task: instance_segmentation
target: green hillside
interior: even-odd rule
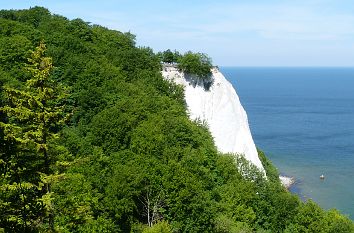
[[[186,112],[183,89],[163,79],[160,73],[160,58],[151,49],[135,46],[135,36],[88,23],[80,19],[70,20],[58,15],[52,14],[45,8],[36,7],[28,10],[0,10],[0,17],[0,175],[0,232],[193,232],[221,232],[354,232],[353,222],[335,210],[325,211],[312,201],[304,203],[296,196],[285,190],[279,183],[277,171],[260,151],[268,176],[267,180],[240,156],[218,154],[209,131],[202,123],[190,121]]]

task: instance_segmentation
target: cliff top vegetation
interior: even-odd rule
[[[187,81],[194,86],[202,86],[205,90],[209,90],[212,85],[214,81],[212,75],[212,69],[213,67],[211,58],[207,55],[203,53],[194,53],[189,51],[182,55],[177,51],[172,52],[169,48],[168,50],[162,52],[156,53],[162,63],[172,65],[179,69],[179,71],[183,73],[186,80]]]

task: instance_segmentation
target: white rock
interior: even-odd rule
[[[281,183],[285,188],[289,188],[295,183],[295,179],[292,177],[283,176],[279,176],[279,178],[281,182]]]
[[[182,72],[179,72],[177,68],[173,66],[166,65],[163,70],[162,73],[165,78],[179,84],[183,85],[185,89],[185,98],[190,116],[191,119],[199,119],[206,122],[213,137],[218,150],[223,153],[233,153],[244,154],[245,158],[248,160],[262,171],[264,171],[264,169],[259,158],[250,130],[246,113],[240,102],[238,95],[232,85],[228,82],[220,71],[216,67],[212,71],[214,82],[207,92],[202,86],[195,86],[186,81]]]

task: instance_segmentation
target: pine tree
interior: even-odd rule
[[[31,78],[26,81],[24,88],[20,89],[9,87],[4,87],[4,91],[7,104],[0,108],[0,112],[6,116],[4,121],[0,122],[0,127],[3,132],[4,144],[11,148],[2,152],[0,161],[1,169],[1,173],[0,188],[3,193],[0,197],[0,209],[2,213],[3,223],[0,221],[4,226],[12,231],[29,231],[33,230],[39,226],[47,225],[49,230],[54,230],[53,214],[53,210],[51,198],[51,182],[59,177],[52,168],[56,158],[51,152],[52,151],[50,142],[58,138],[58,131],[68,117],[65,113],[63,101],[66,96],[66,91],[54,82],[51,77],[51,73],[53,69],[52,60],[50,57],[45,57],[46,45],[42,42],[32,53],[25,68],[29,73]]]

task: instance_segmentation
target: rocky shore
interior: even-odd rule
[[[282,176],[279,176],[279,178],[283,186],[288,189],[295,183],[295,179],[294,177],[290,177],[284,176],[280,175]]]

